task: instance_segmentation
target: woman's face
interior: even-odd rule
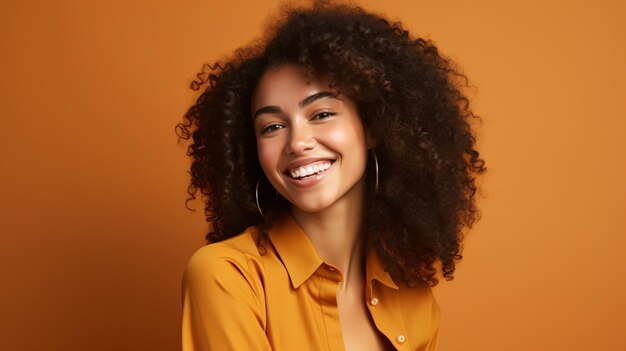
[[[294,206],[305,212],[318,212],[326,209],[343,199],[356,198],[348,195],[354,193],[362,183],[367,159],[367,146],[363,125],[352,100],[343,95],[335,96],[331,91],[328,78],[312,79],[307,77],[302,69],[295,65],[287,64],[267,71],[260,80],[252,96],[251,106],[260,164],[273,187]]]

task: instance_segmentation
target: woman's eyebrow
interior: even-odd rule
[[[317,93],[316,93],[306,98],[299,103],[300,107],[304,107],[310,104],[319,99],[327,97],[331,97],[335,98],[336,94],[326,91],[322,91]]]
[[[311,95],[302,100],[299,104],[300,107],[305,107],[310,104],[319,99],[329,97],[337,98],[337,94],[327,91],[322,91]],[[272,105],[269,106],[265,106],[259,109],[255,112],[253,116],[253,121],[259,115],[265,113],[276,114],[283,113],[280,107]]]
[[[256,119],[257,116],[264,113],[277,114],[282,113],[282,110],[277,106],[264,106],[256,111],[253,116],[253,120]]]

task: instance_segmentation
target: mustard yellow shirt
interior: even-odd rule
[[[259,228],[250,227],[239,235],[201,248],[191,257],[184,275],[182,287],[183,307],[182,330],[183,351],[217,350],[334,351],[344,349],[336,295],[338,284],[342,278],[338,269],[322,260],[307,236],[290,214],[285,213],[268,233],[271,242],[264,255],[260,254],[254,240]],[[379,331],[383,333],[398,350],[435,350],[440,316],[439,307],[429,287],[408,288],[405,284],[396,283],[384,269],[372,245],[368,245],[366,257],[366,286],[364,300]]]

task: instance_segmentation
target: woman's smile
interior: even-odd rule
[[[288,174],[286,174],[290,183],[300,187],[308,187],[316,185],[321,182],[324,178],[331,170],[334,161],[328,160],[324,160],[302,166],[294,170],[290,170]]]
[[[295,179],[300,178],[306,177],[319,172],[323,172],[331,166],[334,160],[315,160],[307,159],[305,160],[299,160],[290,166],[286,173],[288,175]]]

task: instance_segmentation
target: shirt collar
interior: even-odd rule
[[[384,267],[376,250],[370,240],[368,240],[367,248],[366,265],[367,282],[370,283],[374,278],[387,286],[394,289],[399,289],[387,271],[385,271]]]
[[[288,211],[284,211],[278,218],[270,229],[268,235],[273,245],[286,268],[293,287],[297,288],[310,278],[323,262],[310,240],[299,225]],[[368,240],[366,260],[366,271],[368,286],[374,278],[387,286],[394,289],[398,289],[388,272],[386,272],[373,245]]]

